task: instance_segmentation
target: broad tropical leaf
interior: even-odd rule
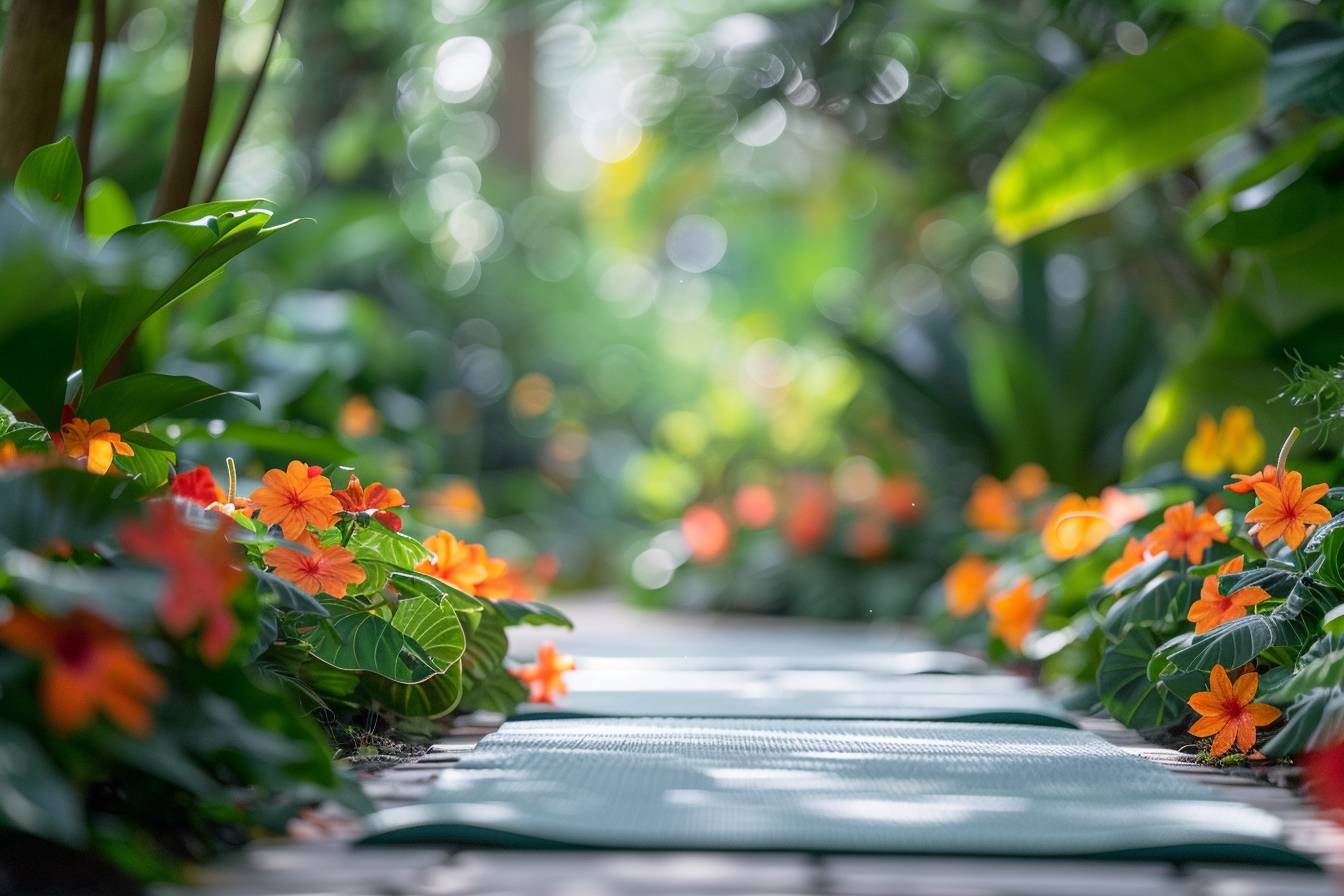
[[[107,418],[113,431],[122,432],[159,417],[175,414],[198,402],[222,396],[235,397],[260,407],[256,394],[224,390],[189,376],[177,376],[154,373],[138,373],[111,381],[92,390],[80,403],[79,416],[89,419]]]
[[[998,235],[1009,243],[1073,219],[1108,207],[1155,173],[1190,161],[1220,137],[1250,122],[1260,110],[1267,53],[1257,38],[1229,23],[1208,27],[1187,27],[1175,32],[1144,54],[1100,63],[1043,105],[995,172],[989,187],[990,207]]]

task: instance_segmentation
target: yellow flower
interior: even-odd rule
[[[60,427],[66,454],[73,458],[88,457],[87,468],[90,473],[104,476],[110,468],[115,455],[132,456],[134,451],[131,445],[122,441],[120,434],[110,431],[108,418],[98,418],[91,422],[77,417]]]
[[[1264,438],[1255,427],[1252,411],[1242,405],[1225,409],[1220,423],[1215,423],[1213,416],[1202,414],[1197,423],[1195,435],[1186,446],[1183,458],[1183,465],[1186,472],[1194,476],[1209,478],[1227,471],[1253,468],[1264,459],[1266,448]]]

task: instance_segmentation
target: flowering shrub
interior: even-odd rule
[[[0,314],[0,541],[0,827],[27,837],[95,851],[138,877],[172,877],[177,859],[200,856],[257,822],[262,806],[300,805],[326,795],[362,802],[331,765],[332,748],[311,710],[330,720],[379,713],[389,720],[438,717],[460,708],[511,711],[519,701],[563,694],[564,659],[543,651],[536,666],[513,673],[505,666],[509,626],[569,623],[558,611],[529,600],[536,586],[522,572],[443,531],[421,541],[404,532],[402,491],[377,481],[366,485],[350,468],[316,467],[298,459],[264,472],[257,487],[241,492],[232,460],[224,486],[206,466],[175,472],[176,446],[148,432],[146,424],[212,398],[255,401],[189,377],[119,372],[121,349],[150,316],[213,275],[232,256],[281,229],[257,202],[214,202],[120,230],[98,252],[67,237],[72,207],[44,201],[67,193],[82,177],[67,140],[37,150],[20,171],[15,198],[0,203],[5,269],[23,289],[43,285],[43,302],[11,302]]]
[[[830,476],[800,472],[758,477],[688,506],[672,529],[656,535],[632,562],[633,579],[647,599],[692,606],[819,616],[869,618],[874,612],[889,616],[908,614],[923,589],[937,576],[936,560],[924,525],[927,501],[923,486],[912,476],[899,473],[883,475],[868,458],[856,458]]]
[[[964,620],[980,619],[997,655],[1040,661],[1046,675],[1090,681],[1098,704],[1130,727],[1207,738],[1211,756],[1259,748],[1271,758],[1324,749],[1344,735],[1344,692],[1337,681],[1344,659],[1340,607],[1344,600],[1344,491],[1322,483],[1304,484],[1303,473],[1288,467],[1294,435],[1286,442],[1277,464],[1263,465],[1265,444],[1249,409],[1235,406],[1224,413],[1222,426],[1203,418],[1185,453],[1183,471],[1158,472],[1091,498],[1042,494],[1043,503],[1022,507],[1010,483],[981,479],[967,504],[968,550],[942,580],[947,615]],[[1040,526],[1023,526],[1024,512],[1040,514]],[[1222,483],[1205,477],[1239,470]]]

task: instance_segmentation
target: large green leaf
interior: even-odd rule
[[[1113,604],[1102,623],[1103,632],[1113,641],[1120,641],[1126,638],[1130,630],[1136,626],[1166,629],[1187,610],[1194,586],[1193,581],[1177,574],[1171,574],[1152,580],[1142,587],[1122,597]]]
[[[1300,648],[1319,633],[1319,626],[1326,613],[1335,605],[1335,592],[1304,575],[1296,583],[1283,603],[1268,614],[1254,614],[1225,622],[1211,631],[1195,637],[1188,646],[1173,652],[1169,659],[1179,670],[1208,672],[1218,663],[1229,669],[1249,662],[1263,651],[1275,647]]]
[[[442,669],[461,660],[465,646],[465,635],[456,611],[450,603],[437,601],[427,598],[410,598],[399,602],[390,623],[407,637],[413,639]]]
[[[1275,35],[1271,48],[1272,53],[1266,79],[1266,100],[1271,109],[1278,111],[1299,103],[1319,113],[1336,116],[1344,115],[1344,26],[1328,20],[1292,21]]]
[[[71,846],[80,847],[86,839],[82,802],[63,773],[48,759],[39,744],[20,727],[6,722],[0,722],[0,821],[3,827],[19,830]]]
[[[85,191],[84,222],[86,239],[96,248],[101,246],[117,232],[136,223],[136,217],[133,204],[123,188],[115,181],[109,178],[99,178],[90,182]]]
[[[1282,685],[1271,692],[1261,684],[1265,699],[1277,704],[1282,704],[1296,699],[1317,688],[1328,687],[1344,681],[1344,636],[1330,635],[1314,643],[1299,659],[1291,675],[1286,678]]]
[[[419,563],[432,557],[432,553],[418,540],[402,533],[392,532],[379,524],[355,528],[346,546],[359,560],[378,560],[406,570],[413,570]]]
[[[454,664],[445,671],[417,684],[402,684],[379,678],[369,679],[362,683],[370,695],[391,710],[405,716],[421,718],[434,718],[444,715],[457,707],[461,699],[463,685],[461,664]]]
[[[488,603],[505,621],[505,625],[531,625],[535,626],[548,625],[562,626],[571,630],[574,626],[567,616],[560,611],[548,605],[533,601],[496,600]]]
[[[1103,654],[1097,673],[1097,686],[1103,706],[1118,720],[1130,728],[1149,729],[1170,725],[1183,717],[1189,710],[1176,689],[1160,686],[1160,682],[1150,680],[1148,673],[1149,662],[1158,646],[1157,638],[1147,628],[1133,627],[1119,644],[1108,646]]]
[[[113,535],[121,521],[137,512],[134,489],[126,481],[110,476],[97,476],[73,469],[64,468],[0,475],[0,542],[31,550],[45,549],[57,538],[75,546],[84,546]]]
[[[35,148],[21,164],[14,181],[14,194],[26,206],[38,214],[53,211],[66,223],[73,217],[83,184],[82,167],[73,142],[66,136],[56,142]]]
[[[240,202],[189,207],[155,220],[121,230],[109,240],[100,257],[113,259],[104,275],[91,283],[83,299],[79,334],[85,381],[97,383],[106,365],[124,341],[143,321],[217,272],[234,256],[296,221],[270,227],[271,212],[264,208],[239,208]]]
[[[1266,756],[1277,758],[1289,756],[1308,750],[1317,749],[1337,742],[1344,731],[1344,691],[1337,685],[1313,690],[1297,700],[1286,710],[1284,727],[1260,748]]]
[[[366,672],[405,684],[419,683],[443,672],[445,668],[413,639],[402,632],[378,611],[370,611],[348,602],[325,598],[321,601],[330,614],[329,619],[323,619],[306,637],[314,657],[334,667],[351,671]]]
[[[289,610],[305,613],[312,613],[325,616],[329,612],[322,602],[306,591],[272,573],[248,563],[248,571],[274,596],[276,606]]]
[[[78,299],[70,277],[72,265],[62,252],[55,235],[23,217],[11,202],[0,201],[0,380],[16,393],[49,431],[59,428],[68,378],[74,366],[79,315]]]
[[[1152,174],[1190,161],[1220,137],[1252,121],[1261,106],[1266,50],[1256,38],[1229,23],[1208,27],[1186,27],[1170,35],[1145,54],[1099,63],[1071,85],[1045,102],[996,170],[989,185],[990,206],[997,233],[1009,243],[1070,220],[1107,208]]]
[[[461,705],[465,710],[493,712],[507,715],[512,714],[519,704],[527,700],[528,692],[527,687],[504,666],[496,666],[484,677],[476,681],[462,693]]]
[[[163,416],[178,412],[195,403],[222,396],[229,396],[241,399],[259,407],[259,401],[256,394],[224,390],[189,376],[177,376],[154,373],[137,373],[108,382],[89,393],[80,404],[79,416],[89,419],[107,418],[113,431],[121,432]]]

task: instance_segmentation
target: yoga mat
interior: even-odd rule
[[[1123,752],[1087,732],[1035,727],[905,722],[772,721],[745,719],[603,719],[512,722],[482,740],[472,753],[443,773],[429,802],[374,814],[364,844],[436,843],[515,848],[567,848],[1086,858],[1270,864],[1313,867],[1310,861],[1280,844],[1280,820],[1260,810],[1224,799],[1211,790]]]
[[[583,667],[567,675],[569,694],[557,697],[555,704],[524,704],[514,715],[518,719],[600,717],[739,718],[963,721],[1075,727],[1062,705],[1035,691],[1021,678],[1005,675],[883,675],[859,672],[821,671],[673,671],[603,667],[586,671]]]

